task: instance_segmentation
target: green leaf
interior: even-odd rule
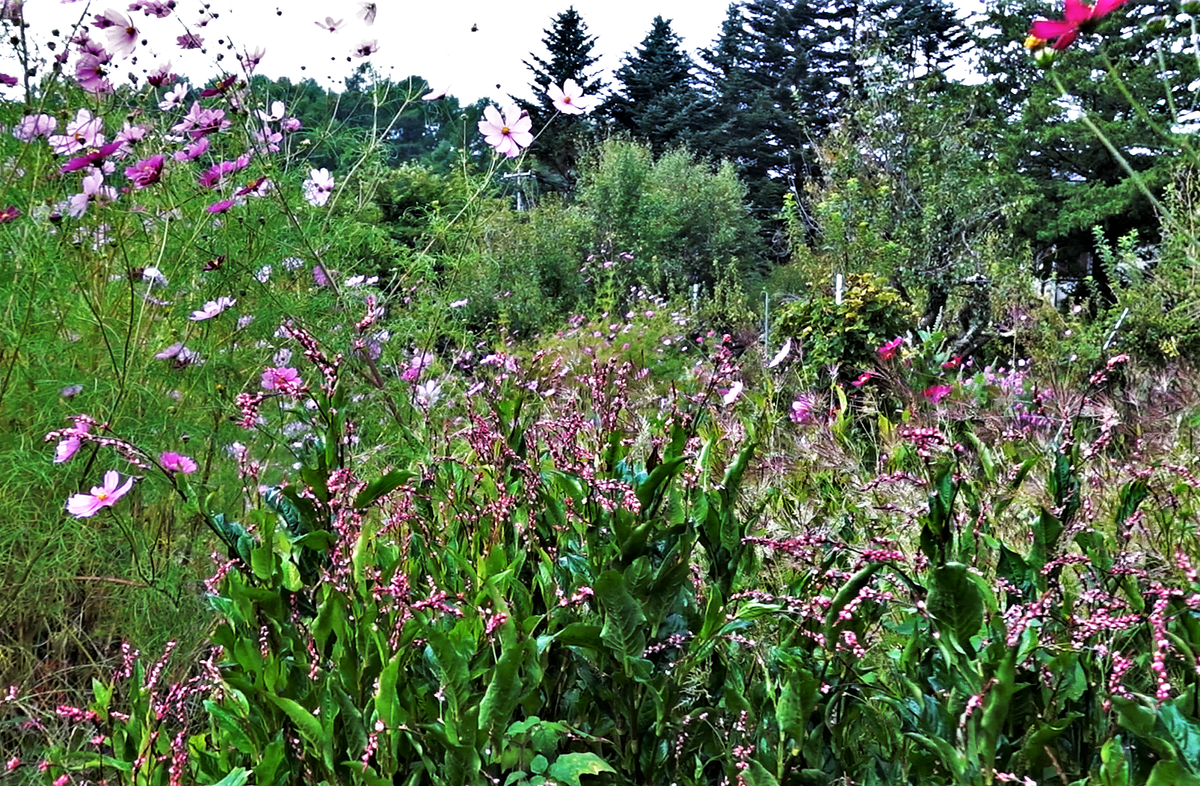
[[[623,574],[613,569],[600,574],[594,585],[595,596],[600,602],[604,615],[604,623],[601,633],[601,640],[616,651],[628,668],[631,659],[640,657],[645,648],[645,617],[640,606],[627,589]]]
[[[238,768],[232,771],[213,786],[242,786],[247,780],[250,774],[249,770],[242,768]]]
[[[318,748],[322,747],[325,741],[321,725],[317,718],[295,701],[287,698],[277,696],[269,692],[264,692],[262,695],[284,712],[301,733],[313,746]]]
[[[616,770],[595,754],[589,753],[569,753],[559,756],[549,768],[549,776],[571,786],[581,786],[580,779],[581,775],[594,775],[606,772],[615,774]]]
[[[1102,747],[1101,751],[1100,786],[1132,786],[1130,765],[1120,738],[1116,737],[1107,741]]]
[[[241,722],[228,711],[212,701],[204,700],[203,705],[216,724],[221,740],[214,739],[214,746],[223,751],[227,746],[242,753],[252,755],[257,751],[257,747],[242,727]]]
[[[847,622],[839,619],[841,612],[857,596],[883,564],[877,562],[870,564],[858,571],[842,588],[834,598],[828,610],[825,622],[825,645],[827,650],[833,650],[836,646],[839,629]]]
[[[359,510],[366,509],[380,498],[413,479],[417,477],[417,473],[410,470],[392,470],[371,483],[355,497],[354,507]]]
[[[983,621],[984,604],[979,589],[971,579],[966,565],[955,562],[950,562],[933,569],[929,594],[926,603],[927,610],[933,618],[963,646],[979,631]]]
[[[531,640],[527,639],[521,642],[513,642],[511,646],[505,646],[499,659],[492,670],[492,677],[481,703],[479,713],[479,729],[488,736],[497,736],[508,722],[520,699],[523,687],[519,674],[520,665],[527,657],[533,658],[528,648],[534,646]]]
[[[1145,786],[1200,786],[1200,778],[1190,772],[1180,763],[1176,761],[1160,761],[1153,767]]]
[[[756,760],[750,759],[748,768],[742,772],[747,786],[779,786],[776,778],[760,763]]]

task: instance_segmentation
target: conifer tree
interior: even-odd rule
[[[617,128],[649,143],[656,155],[687,141],[696,124],[693,113],[700,98],[693,74],[695,64],[690,55],[682,49],[681,40],[671,27],[671,21],[656,16],[651,30],[633,55],[627,56],[623,65],[614,73],[621,87],[606,103],[604,109]]]
[[[532,153],[564,187],[571,188],[576,180],[576,168],[582,145],[588,135],[590,122],[586,116],[573,116],[558,113],[546,92],[551,84],[561,87],[566,80],[571,79],[581,86],[586,96],[598,96],[608,85],[598,77],[599,71],[591,69],[600,57],[592,54],[597,37],[588,35],[587,26],[573,6],[557,15],[550,29],[544,31],[543,43],[548,53],[548,59],[531,53],[525,65],[533,74],[534,101],[516,99],[518,104],[531,115],[535,132],[544,128]]]

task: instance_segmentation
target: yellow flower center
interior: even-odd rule
[[[98,501],[104,501],[109,497],[108,493],[102,491],[95,496]]]
[[[1032,35],[1029,35],[1024,44],[1027,49],[1034,50],[1042,48],[1046,44],[1046,40]]]
[[[501,130],[502,135],[506,135],[510,134],[510,130],[508,126],[503,126]]]

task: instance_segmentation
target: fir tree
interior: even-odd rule
[[[672,30],[670,21],[657,16],[650,31],[633,56],[627,56],[624,65],[614,73],[621,87],[606,103],[604,109],[617,128],[649,143],[656,155],[687,140],[697,126],[693,113],[700,98],[693,74],[695,62],[681,47],[681,38]]]
[[[576,178],[576,167],[582,146],[591,123],[585,116],[564,115],[557,112],[546,92],[551,84],[561,86],[570,78],[582,87],[586,96],[598,96],[608,85],[598,77],[599,72],[591,69],[599,58],[592,53],[597,37],[588,35],[586,25],[573,6],[555,17],[552,27],[544,32],[543,42],[549,55],[547,60],[532,53],[525,64],[533,74],[534,101],[517,100],[518,104],[531,115],[534,130],[542,129],[532,153],[538,162],[545,166],[566,187],[572,187]]]

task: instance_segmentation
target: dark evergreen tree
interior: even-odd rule
[[[945,0],[922,0],[916,3],[909,0],[876,0],[870,8],[870,25],[866,36],[870,51],[885,62],[899,67],[902,77],[909,79],[944,71],[972,42],[971,34],[953,6]]]
[[[1188,88],[1200,75],[1194,55],[1172,43],[1182,30],[1157,31],[1147,21],[1158,15],[1172,20],[1178,9],[1168,0],[1148,0],[1138,5],[1125,5],[1102,20],[1093,35],[1085,35],[1056,57],[1052,66],[1044,73],[1021,46],[1033,19],[1047,15],[1044,4],[1020,0],[999,0],[991,5],[981,25],[981,67],[989,80],[978,90],[978,104],[988,109],[1006,131],[997,142],[1000,168],[1008,192],[1029,207],[1012,218],[1016,236],[1030,242],[1045,265],[1038,273],[1069,278],[1094,277],[1102,294],[1110,295],[1112,285],[1095,261],[1093,228],[1100,227],[1110,243],[1136,229],[1144,242],[1156,239],[1159,215],[1137,181],[1160,196],[1170,181],[1176,153],[1187,140],[1171,131],[1176,112],[1194,107],[1194,96]],[[1119,159],[1096,133],[1097,128],[1138,177],[1131,177]]]
[[[657,16],[650,31],[634,55],[626,57],[624,64],[614,73],[621,88],[606,102],[603,110],[612,120],[615,127],[649,143],[656,155],[688,141],[698,126],[694,113],[700,100],[694,75],[695,64],[690,55],[682,49],[680,37],[672,30],[670,21]]]
[[[561,87],[566,80],[571,79],[581,86],[586,96],[598,96],[607,86],[592,67],[600,58],[592,53],[597,37],[588,35],[586,25],[577,11],[572,6],[555,18],[552,27],[544,32],[543,42],[548,53],[548,60],[533,54],[525,64],[533,74],[534,101],[514,99],[532,118],[535,132],[542,129],[532,153],[536,160],[549,169],[550,174],[567,188],[573,187],[576,177],[576,168],[582,145],[589,132],[590,122],[586,116],[565,115],[556,110],[546,92],[551,84]]]

